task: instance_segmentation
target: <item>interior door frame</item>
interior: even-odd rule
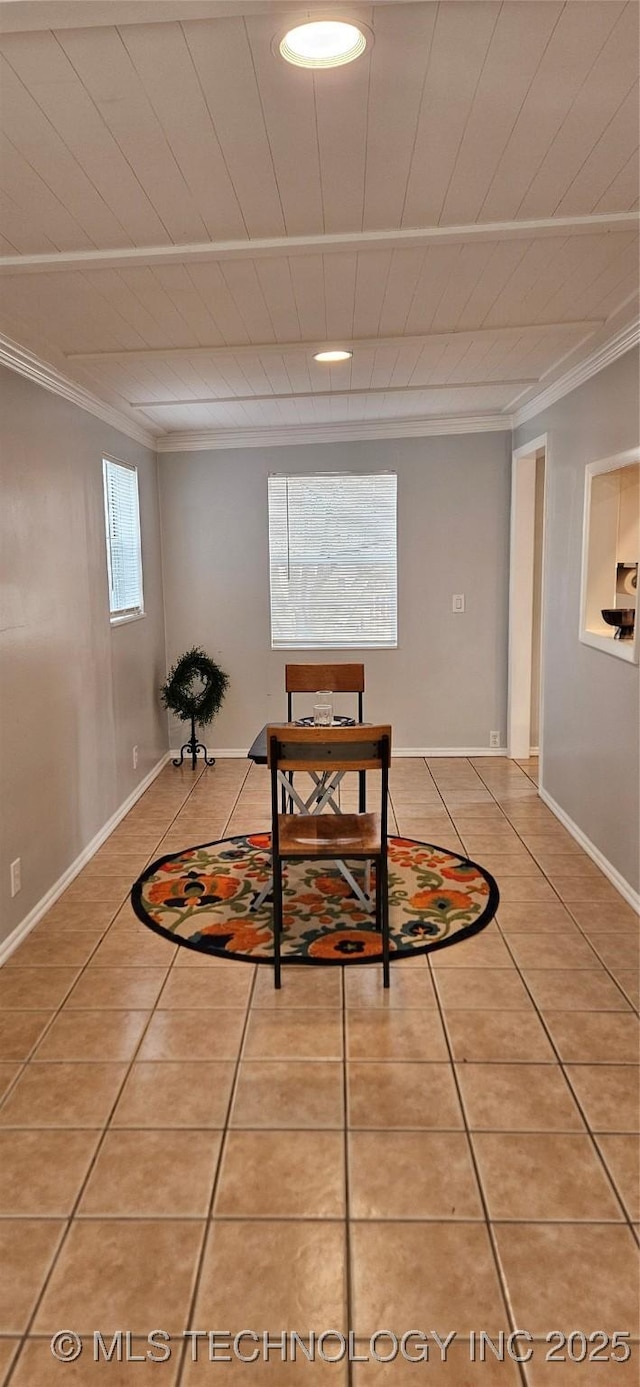
[[[540,782],[542,775],[544,724],[544,631],[548,480],[549,444],[546,432],[512,451],[512,467],[510,542],[508,678],[507,731],[507,755],[513,759],[528,759],[531,749],[531,693],[535,533],[536,461],[539,450],[544,450],[545,457],[541,609],[540,618],[540,685],[539,738]]]

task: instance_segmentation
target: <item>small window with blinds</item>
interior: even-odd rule
[[[143,615],[143,592],[140,523],[137,468],[105,458],[103,464],[110,615],[113,623]]]
[[[268,482],[272,648],[393,648],[397,646],[397,477],[393,473],[363,475],[333,474],[270,476]]]

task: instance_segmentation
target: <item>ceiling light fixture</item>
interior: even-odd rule
[[[363,53],[367,45],[367,37],[360,27],[344,21],[324,20],[301,24],[287,32],[279,43],[279,53],[289,63],[309,69],[325,69],[350,63]]]
[[[342,362],[352,358],[353,352],[349,350],[339,349],[333,349],[331,350],[321,351],[314,354],[314,360],[323,363],[331,363]]]

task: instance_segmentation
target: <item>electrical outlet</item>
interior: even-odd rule
[[[133,768],[135,771],[138,767],[138,747],[137,745],[132,748],[132,758]]]
[[[464,594],[457,594],[452,596],[452,611],[455,613],[464,613],[465,609],[465,598]]]
[[[501,744],[501,736],[499,731],[490,731],[489,738],[489,748],[499,748]]]
[[[10,865],[11,898],[15,897],[21,891],[21,859],[17,857]]]

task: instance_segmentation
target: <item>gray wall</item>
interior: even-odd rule
[[[167,745],[166,720],[158,704],[157,689],[164,672],[164,625],[156,456],[93,416],[8,370],[0,370],[0,407],[2,418],[0,545],[2,576],[0,599],[0,942],[59,878],[161,756]],[[139,472],[146,617],[113,630],[109,621],[102,472],[103,451],[137,465]],[[9,863],[17,857],[22,858],[22,892],[11,901]],[[132,745],[139,745],[139,768],[132,771]]]
[[[581,643],[578,638],[585,464],[638,445],[638,353],[634,350],[515,432],[514,445],[519,446],[545,432],[549,435],[546,471],[547,568],[545,573],[543,683],[544,787],[635,890],[639,885],[639,768],[638,667]]]
[[[490,729],[505,733],[510,462],[511,434],[487,433],[482,435],[160,455],[167,658],[172,661],[192,644],[201,644],[231,675],[231,688],[219,717],[209,735],[210,744],[220,749],[247,748],[262,723],[285,715],[283,664],[305,656],[270,649],[267,481],[269,473],[397,470],[398,484],[399,645],[395,651],[366,651],[366,716],[392,721],[396,747],[488,747]],[[454,616],[450,606],[453,593],[466,594],[466,614]],[[171,728],[171,745],[180,745],[182,728]],[[317,650],[308,659],[331,658]],[[348,652],[338,651],[335,659],[349,659]]]

